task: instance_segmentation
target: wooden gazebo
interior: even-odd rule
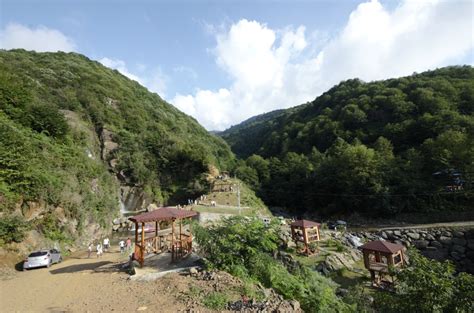
[[[295,243],[302,242],[304,246],[304,248],[302,252],[308,255],[311,253],[309,246],[310,243],[320,241],[320,228],[321,224],[312,221],[304,220],[298,220],[290,224],[292,238]]]
[[[402,267],[405,262],[404,252],[405,248],[403,245],[391,243],[387,241],[378,240],[369,242],[360,247],[363,253],[365,269],[368,269],[371,275],[372,283],[378,287],[385,277],[389,272],[389,267]],[[390,281],[385,281],[389,283],[393,283],[393,277]]]
[[[152,252],[157,253],[171,251],[172,257],[172,263],[186,256],[192,252],[192,238],[191,227],[190,225],[187,233],[183,227],[183,220],[192,218],[199,214],[194,211],[178,209],[173,207],[164,207],[159,209],[134,216],[129,218],[135,225],[135,243],[134,258],[143,266],[145,255]],[[153,223],[155,228],[152,230],[153,236],[146,236],[146,223]],[[171,231],[160,231],[161,224],[171,224]],[[176,232],[176,222],[179,221],[179,232]],[[139,236],[139,225],[141,226],[140,237]]]

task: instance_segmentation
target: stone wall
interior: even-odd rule
[[[458,271],[462,271],[474,274],[474,228],[453,228],[445,227],[443,228],[415,229],[399,229],[381,230],[373,232],[363,232],[353,233],[353,235],[364,238],[368,241],[382,239],[401,244],[407,247],[415,246],[423,255],[430,258],[438,260],[450,260],[455,264]]]

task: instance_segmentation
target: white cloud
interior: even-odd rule
[[[39,52],[53,51],[51,52],[61,51],[68,52],[76,50],[76,46],[73,40],[69,38],[61,32],[57,30],[48,28],[44,26],[39,26],[35,28],[31,28],[17,23],[12,23],[7,25],[4,29],[0,31],[0,48],[7,49],[22,48],[28,50],[33,50]]]
[[[198,76],[197,72],[193,69],[189,67],[183,66],[178,66],[172,69],[176,73],[184,74],[186,76],[192,80],[196,80],[198,77]]]
[[[125,76],[131,79],[136,81],[141,84],[144,85],[144,83],[142,79],[141,79],[137,76],[131,73],[128,69],[125,62],[123,60],[117,59],[113,59],[105,57],[99,60],[99,62],[105,66],[111,68],[111,69],[115,69]]]
[[[460,59],[472,50],[474,43],[473,34],[472,1],[405,1],[392,12],[388,12],[377,0],[361,4],[350,16],[348,23],[340,35],[327,45],[323,50],[325,56],[321,75],[332,82],[351,77],[358,77],[365,80],[371,80],[408,75],[414,72],[418,72],[449,64]]]
[[[147,67],[143,64],[137,64],[138,71],[141,72],[140,76],[132,73],[128,68],[126,64],[123,60],[104,57],[98,61],[105,66],[118,71],[122,74],[130,79],[134,80],[151,91],[159,94],[162,98],[166,98],[166,90],[168,78],[162,71],[160,68],[154,69],[156,70],[147,71]]]
[[[305,26],[275,30],[255,21],[241,20],[231,26],[228,30],[217,33],[215,50],[216,62],[233,80],[232,85],[215,91],[198,89],[194,95],[176,95],[172,101],[178,108],[195,117],[209,130],[220,130],[251,116],[276,109],[289,107],[312,100],[333,85],[344,79],[358,77],[366,81],[401,76],[459,62],[474,48],[472,1],[438,1],[434,0],[418,1],[406,0],[390,12],[376,0],[360,4],[351,14],[345,26],[338,35],[323,41],[313,36],[305,37]]]

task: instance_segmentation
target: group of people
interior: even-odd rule
[[[108,237],[104,238],[102,244],[99,240],[95,246],[96,253],[98,258],[102,257],[102,256],[105,250],[107,253],[110,248],[110,240]],[[132,242],[130,238],[127,238],[127,240],[120,240],[119,243],[120,253],[124,253],[126,249],[127,251],[131,251],[132,246]],[[94,244],[94,242],[91,242],[88,246],[88,258],[90,258],[93,250]]]

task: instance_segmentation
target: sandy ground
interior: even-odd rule
[[[117,251],[110,251],[98,260],[94,254],[89,260],[84,252],[65,260],[60,264],[56,264],[49,268],[34,269],[24,272],[17,271],[13,269],[4,269],[0,271],[0,312],[110,312],[114,311],[123,312],[137,311],[158,312],[174,312],[186,310],[186,305],[179,301],[178,295],[187,289],[192,285],[191,279],[174,273],[152,282],[137,282],[128,280],[128,275],[121,270],[121,265],[127,259]]]

